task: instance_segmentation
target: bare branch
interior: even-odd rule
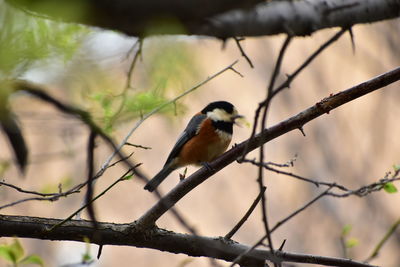
[[[91,204],[96,200],[102,196],[117,184],[120,182],[127,180],[129,173],[133,172],[133,169],[130,169],[127,171],[115,181],[100,193],[93,198],[92,198],[84,205],[65,219],[54,225],[50,228],[49,227],[48,231],[52,231],[57,228],[61,226],[69,221],[76,215]],[[138,164],[133,168],[139,167],[142,164]],[[96,223],[96,227],[94,228],[98,229],[98,223]],[[93,227],[93,223],[92,221],[92,225]]]
[[[269,97],[270,98],[272,98],[281,91],[286,88],[289,88],[291,83],[298,74],[303,70],[320,54],[327,48],[341,37],[347,30],[343,28],[324,43],[313,53],[305,60],[303,64],[298,67],[291,75],[288,75],[286,81],[280,85],[280,86],[273,90]]]
[[[231,239],[234,234],[236,233],[249,217],[254,210],[257,205],[260,201],[262,196],[264,193],[266,189],[266,187],[264,187],[263,190],[261,190],[259,194],[252,204],[248,210],[242,218],[234,227],[230,232],[226,234],[224,238],[229,239]]]
[[[92,200],[94,189],[94,176],[93,178],[94,170],[94,159],[95,141],[97,134],[95,131],[91,130],[89,135],[87,149],[87,170],[88,168],[87,177],[87,189],[85,197],[86,207],[87,205],[87,211],[91,220],[92,220],[93,226],[96,230],[98,227],[98,225],[94,209],[93,201]]]
[[[19,192],[27,194],[30,194],[44,197],[48,197],[59,196],[60,193],[43,193],[35,191],[27,190],[23,189],[12,184],[7,183],[3,181],[0,181],[0,186],[4,186],[12,188]]]
[[[303,206],[298,209],[289,215],[285,218],[276,223],[276,225],[275,226],[271,228],[271,233],[288,221],[298,214],[303,211],[314,203],[318,200],[324,196],[325,196],[328,194],[332,187],[330,187],[324,191],[307,203]]]
[[[369,257],[365,261],[365,262],[369,262],[378,256],[379,252],[383,246],[389,238],[391,236],[395,233],[396,229],[400,226],[400,219],[398,219],[388,230],[383,237],[376,246]]]
[[[339,185],[335,183],[331,183],[314,180],[310,178],[304,177],[290,172],[284,171],[270,167],[271,164],[267,163],[261,163],[254,160],[243,159],[245,160],[240,161],[246,163],[250,163],[257,166],[261,166],[267,170],[274,172],[278,174],[282,174],[303,181],[314,184],[317,187],[321,186],[319,185],[335,188],[337,188],[344,191],[349,191],[348,189],[341,185]]]
[[[26,238],[34,238],[48,240],[69,240],[73,241],[84,242],[83,236],[88,237],[92,243],[100,245],[119,245],[150,248],[173,253],[182,253],[193,257],[204,256],[224,260],[230,262],[234,261],[242,253],[241,260],[237,263],[247,266],[266,260],[279,263],[282,262],[292,262],[318,264],[330,266],[357,267],[373,267],[371,265],[354,261],[349,259],[345,259],[293,253],[276,250],[272,255],[268,250],[254,249],[245,254],[245,252],[249,250],[248,246],[219,237],[204,237],[196,235],[176,233],[158,228],[154,228],[144,231],[135,224],[125,224],[103,223],[99,222],[99,227],[95,232],[90,221],[82,220],[72,220],[61,224],[62,220],[22,216],[12,216],[0,215],[0,236],[5,237],[12,237],[16,236]],[[55,224],[60,226],[54,228]]]
[[[7,2],[18,6],[33,13],[45,14],[56,20],[63,19],[69,21],[120,31],[128,35],[140,37],[149,33],[147,25],[165,25],[165,23],[179,23],[181,30],[177,30],[177,27],[161,27],[160,31],[155,31],[154,34],[181,34],[211,36],[223,39],[239,36],[257,36],[274,35],[283,33],[295,36],[303,36],[308,35],[321,29],[337,27],[346,28],[356,24],[369,23],[399,17],[400,11],[400,4],[398,0],[324,0],[272,1],[250,0],[252,1],[235,0],[223,1],[201,0],[181,1],[177,0],[165,2],[160,0],[136,1],[117,0],[111,1],[104,0],[88,1],[85,6],[85,13],[88,17],[70,16],[56,8],[43,9],[42,0],[36,0],[34,5],[28,5],[29,1],[7,0]],[[59,0],[65,7],[72,1]],[[173,18],[169,20],[160,18]]]
[[[126,141],[125,145],[132,146],[138,148],[140,148],[146,150],[153,149],[150,147],[144,146],[131,143],[127,142]]]
[[[391,178],[388,178],[388,174],[382,179],[377,182],[364,186],[360,187],[359,189],[353,190],[348,190],[347,189],[345,193],[339,193],[329,192],[327,195],[335,197],[339,197],[342,198],[354,195],[359,197],[363,197],[374,192],[376,192],[382,190],[385,185],[386,184],[391,182],[398,181],[400,180],[400,176],[399,175],[400,171],[396,171],[392,176]]]
[[[254,66],[251,60],[247,55],[243,49],[240,43],[240,42],[244,40],[244,38],[241,38],[235,37],[233,38],[236,43],[236,46],[237,44],[239,50],[241,53],[241,54],[246,60],[252,69],[253,67],[254,69]]]
[[[309,35],[321,29],[337,27],[346,28],[356,24],[365,23],[369,23],[386,19],[399,17],[400,11],[400,2],[396,0],[365,0],[361,1],[339,0],[315,0],[311,1],[301,0],[299,1],[269,1],[258,5],[251,9],[243,10],[232,10],[216,16],[210,19],[208,24],[199,26],[193,33],[202,35],[215,36],[223,39],[236,36],[258,36],[273,35],[284,33],[294,36],[302,36]]]

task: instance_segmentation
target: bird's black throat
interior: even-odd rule
[[[212,120],[212,125],[217,129],[225,132],[229,134],[232,134],[233,132],[233,124],[232,122],[222,121],[216,121]]]

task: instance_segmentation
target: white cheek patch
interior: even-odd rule
[[[213,111],[209,112],[207,112],[207,116],[213,120],[216,121],[224,121],[228,122],[232,121],[232,115],[226,112],[225,110],[221,109],[214,109]]]

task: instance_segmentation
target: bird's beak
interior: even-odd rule
[[[244,118],[244,116],[240,115],[234,115],[236,116],[232,116],[232,119],[233,123],[239,126],[243,125],[242,124],[242,122],[241,124],[242,120],[246,120]]]

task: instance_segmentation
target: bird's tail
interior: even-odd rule
[[[149,191],[152,192],[156,189],[159,185],[174,169],[170,167],[166,166],[156,175],[145,185],[144,189]]]

